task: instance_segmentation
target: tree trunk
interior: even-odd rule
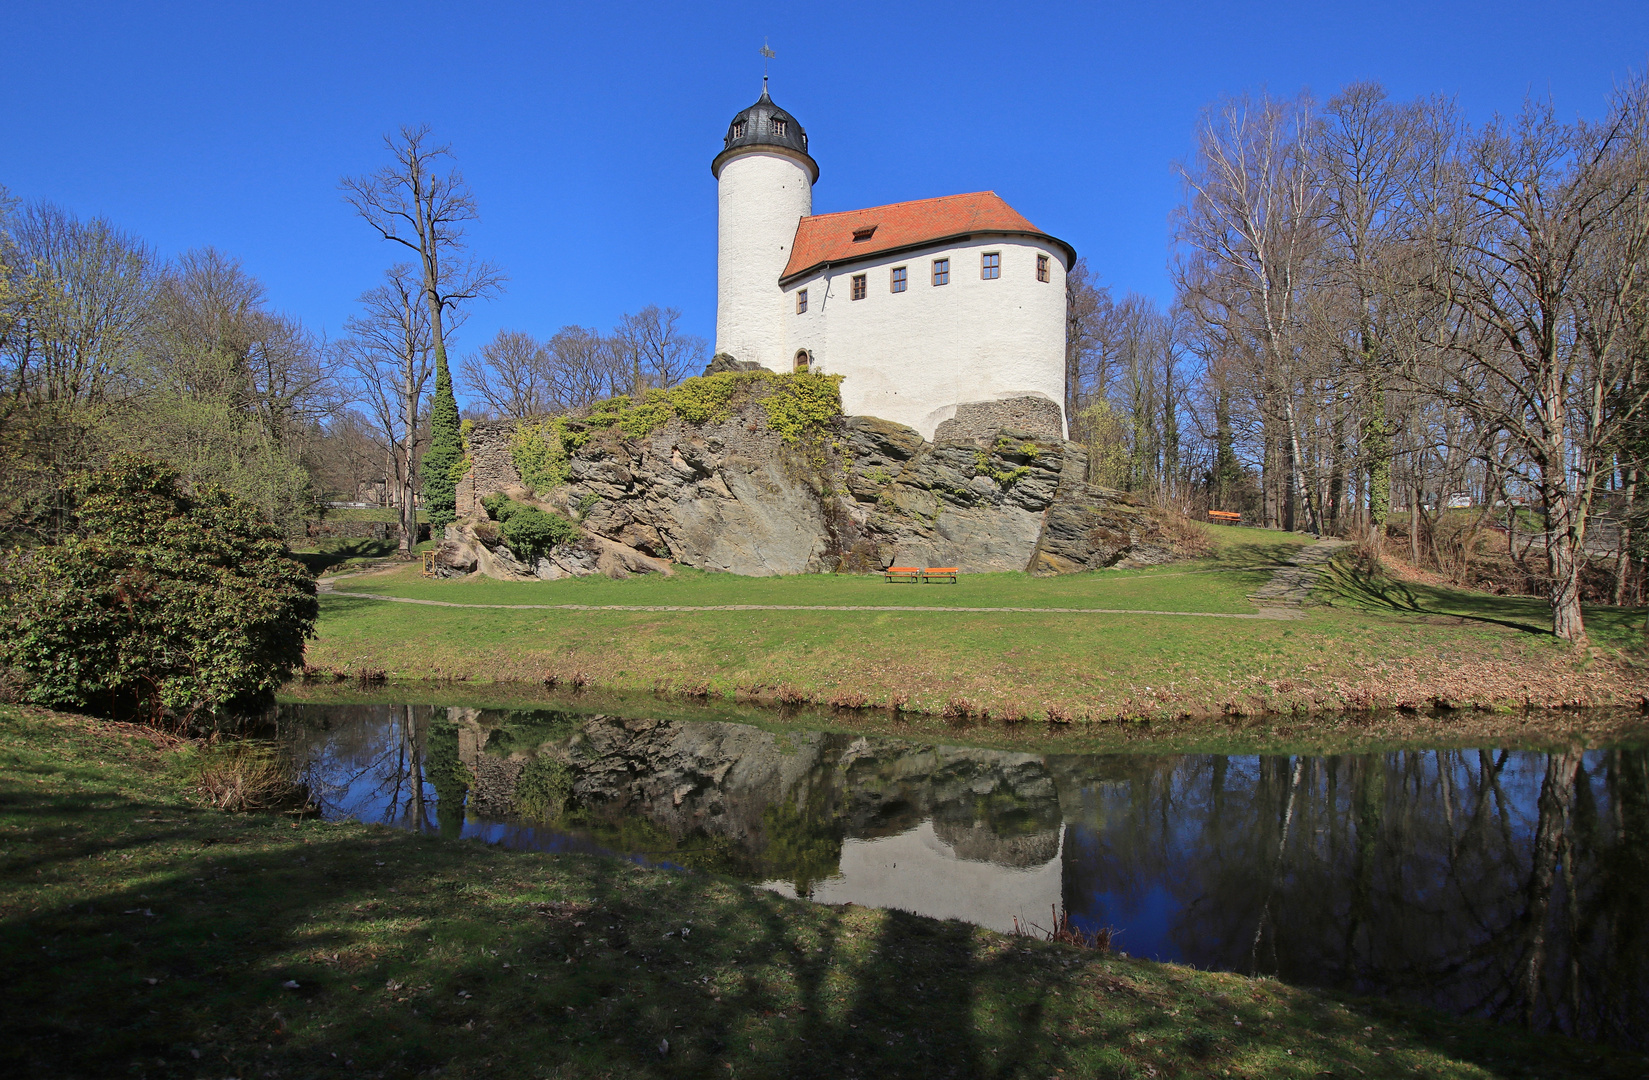
[[[1624,504],[1617,529],[1617,551],[1614,572],[1614,584],[1612,601],[1615,606],[1623,606],[1626,598],[1626,583],[1630,567],[1630,555],[1631,528],[1629,524],[1635,501],[1635,491],[1638,478],[1638,469],[1628,469]]]
[[[410,558],[418,540],[417,515],[413,491],[413,476],[416,433],[417,403],[413,369],[414,357],[408,354],[403,378],[404,426],[400,461],[396,479],[399,490],[400,532],[398,550],[401,557]]]
[[[1548,533],[1548,561],[1553,580],[1549,599],[1553,617],[1553,631],[1555,635],[1579,648],[1588,645],[1580,603],[1580,576],[1584,555],[1577,549],[1570,529],[1551,529]]]
[[[1420,563],[1420,550],[1419,525],[1420,503],[1423,497],[1423,493],[1417,484],[1411,484],[1409,492],[1409,539],[1410,561],[1413,566],[1418,567]]]
[[[1285,416],[1290,453],[1290,477],[1294,502],[1302,506],[1305,513],[1308,530],[1318,535],[1322,531],[1311,502],[1303,474],[1301,450],[1292,395],[1285,400]]]

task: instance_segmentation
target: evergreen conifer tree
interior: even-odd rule
[[[423,503],[428,515],[432,532],[438,539],[438,531],[456,519],[456,485],[464,457],[459,414],[454,395],[450,371],[442,348],[437,351],[436,386],[431,408],[431,439],[421,463]]]

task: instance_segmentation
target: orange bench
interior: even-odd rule
[[[922,571],[921,580],[925,583],[947,581],[953,584],[957,583],[958,575],[958,568],[952,567],[948,568],[926,568]]]
[[[1211,521],[1228,524],[1239,524],[1241,520],[1241,514],[1237,512],[1210,510],[1206,514]]]
[[[921,579],[922,569],[917,567],[890,567],[884,570],[884,581],[892,582],[918,583]]]

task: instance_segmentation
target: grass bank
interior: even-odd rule
[[[15,1075],[64,1076],[817,1076],[1598,1077],[1641,1076],[1645,1059],[1600,1047],[1362,999],[1071,949],[897,913],[812,906],[707,876],[641,869],[612,859],[515,852],[364,826],[205,811],[188,796],[188,752],[165,752],[136,729],[0,706],[0,966],[12,1005],[0,1017],[0,1060]]]
[[[1406,595],[1345,565],[1298,620],[1227,617],[1262,613],[1248,598],[1306,539],[1256,530],[1214,527],[1218,548],[1211,558],[1138,571],[1114,570],[1044,579],[1018,574],[965,575],[959,585],[888,585],[876,577],[838,575],[762,578],[683,572],[674,577],[514,583],[482,579],[431,581],[406,565],[338,579],[337,589],[467,606],[427,606],[335,595],[322,597],[320,630],[307,655],[311,665],[347,671],[382,670],[393,679],[529,683],[550,678],[632,692],[661,690],[736,699],[907,707],[919,711],[1104,720],[1453,706],[1498,708],[1637,703],[1646,685],[1633,653],[1643,640],[1641,609],[1588,609],[1595,651],[1579,655],[1549,635],[1542,601],[1439,589]],[[529,605],[720,607],[771,605],[868,610],[533,610]]]

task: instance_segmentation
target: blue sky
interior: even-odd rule
[[[1439,92],[1455,96],[1473,121],[1517,108],[1527,93],[1551,96],[1562,115],[1596,116],[1612,83],[1649,60],[1648,3],[1165,4],[431,4],[85,4],[12,0],[6,5],[0,87],[0,180],[18,197],[52,199],[83,215],[105,215],[170,255],[206,243],[242,258],[280,308],[333,335],[395,254],[352,215],[337,191],[338,178],[382,164],[381,135],[402,123],[428,122],[455,150],[483,210],[471,246],[511,275],[507,295],[475,310],[458,344],[471,350],[502,327],[546,336],[565,323],[609,327],[619,314],[653,302],[682,308],[690,331],[714,336],[715,192],[708,166],[730,117],[759,94],[763,37],[774,47],[773,96],[806,126],[823,173],[814,194],[817,212],[992,188],[1041,228],[1070,241],[1112,288],[1168,298],[1169,214],[1180,195],[1172,164],[1186,153],[1198,109],[1220,95],[1261,88],[1326,96],[1350,80],[1379,79],[1397,98]]]

